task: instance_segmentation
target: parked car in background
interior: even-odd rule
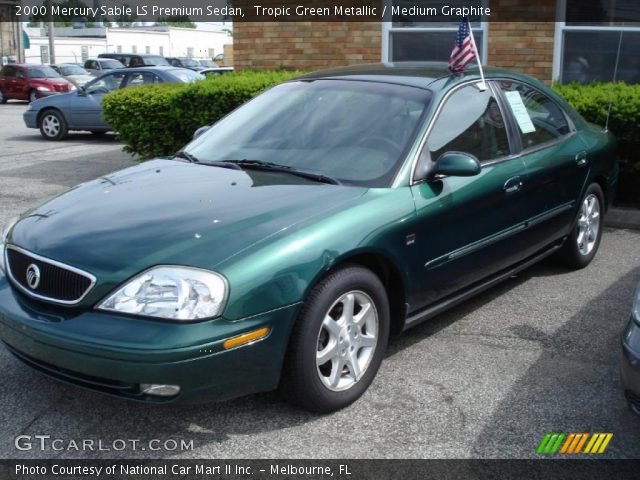
[[[211,59],[199,59],[198,61],[202,67],[207,68],[212,68],[217,67],[217,63],[216,65]]]
[[[82,67],[76,64],[65,63],[63,64],[54,64],[49,65],[64,78],[71,82],[77,87],[79,87],[94,79],[95,77]]]
[[[201,71],[204,67],[196,60],[191,58],[185,57],[167,57],[167,59],[172,66],[186,68],[196,71]]]
[[[452,76],[446,64],[395,64],[359,66],[307,74],[271,88],[224,117],[170,158],[160,158],[86,183],[28,212],[5,229],[5,276],[0,275],[0,337],[18,359],[54,377],[104,393],[154,403],[200,398],[223,399],[278,388],[292,401],[312,411],[329,412],[348,406],[367,390],[383,361],[390,334],[400,333],[554,255],[569,268],[584,268],[594,259],[601,241],[603,216],[613,197],[619,174],[612,133],[588,123],[551,89],[529,76],[487,68],[485,85],[476,69]],[[581,285],[567,285],[567,293]]]
[[[160,66],[171,66],[171,65],[166,58],[159,55],[147,54],[119,53],[103,53],[98,55],[99,58],[109,58],[117,60],[122,63],[126,67]]]
[[[66,93],[76,89],[76,87],[48,65],[16,64],[12,64],[3,66],[0,72],[0,103],[6,103],[9,99],[20,100],[27,100],[33,103],[36,99],[52,95],[62,93]]]
[[[84,64],[84,68],[88,71],[94,76],[99,76],[108,71],[121,68],[125,68],[123,64],[117,60],[108,58],[100,58],[96,59],[90,59],[86,60]]]
[[[631,315],[626,329],[622,337],[622,352],[621,371],[622,383],[626,399],[633,412],[640,415],[640,283],[636,289],[633,299]]]
[[[62,140],[70,130],[83,130],[98,134],[106,132],[110,130],[102,115],[102,107],[101,102],[104,95],[117,89],[135,86],[163,83],[188,83],[203,79],[202,75],[187,69],[181,69],[173,67],[142,67],[136,68],[115,70],[107,73],[86,84],[75,92],[55,98],[51,97],[34,102],[29,109],[22,116],[28,128],[38,128],[45,139],[52,140]]]
[[[232,72],[234,71],[234,67],[215,67],[211,68],[204,68],[198,72],[206,77],[210,77],[217,76]]]

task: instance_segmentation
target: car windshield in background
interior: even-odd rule
[[[200,67],[201,65],[196,61],[192,59],[186,58],[182,58],[180,59],[183,65],[187,67]]]
[[[159,56],[148,56],[143,59],[145,64],[147,65],[162,66],[166,66],[171,64],[163,57]]]
[[[100,63],[102,67],[103,70],[113,69],[124,68],[124,65],[120,62],[116,60],[101,60]]]
[[[40,66],[38,67],[28,67],[28,74],[29,78],[57,78],[61,76],[52,68],[48,66]]]
[[[199,73],[191,70],[185,69],[176,69],[169,72],[183,83],[190,83],[204,79],[205,77]]]
[[[384,187],[389,185],[414,139],[417,128],[427,109],[431,95],[428,91],[419,88],[381,83],[339,80],[317,80],[290,82],[274,87],[233,112],[187,146],[185,150],[201,162],[211,162],[246,159],[273,163],[334,178],[344,183],[372,187]]]
[[[216,66],[213,61],[204,59],[206,60],[199,60],[200,65],[206,67],[214,67]]]
[[[84,68],[77,66],[62,66],[64,67],[60,67],[60,68],[62,75],[69,75],[67,76],[76,75],[89,75],[89,71],[88,73]]]

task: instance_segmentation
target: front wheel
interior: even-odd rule
[[[1,88],[0,90],[0,104],[4,104],[6,103],[8,99],[7,98]]]
[[[586,267],[594,258],[598,250],[600,244],[602,233],[602,224],[604,209],[604,195],[600,186],[596,183],[592,183],[588,188],[580,204],[578,216],[575,227],[566,242],[559,254],[559,257],[564,264],[572,268],[578,269]]]
[[[330,274],[313,289],[302,309],[291,336],[280,389],[291,402],[311,411],[326,413],[344,408],[359,398],[371,384],[380,366],[388,342],[390,318],[387,294],[381,281],[372,271],[359,266],[354,265],[344,267]]]
[[[43,137],[48,140],[60,140],[66,137],[68,130],[66,121],[63,115],[57,111],[53,110],[49,110],[42,114],[38,122],[39,129]]]
[[[32,103],[36,101],[38,99],[37,94],[35,90],[31,90],[29,93],[29,102]]]

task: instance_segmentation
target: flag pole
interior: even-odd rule
[[[472,46],[474,50],[477,59],[480,72],[481,79],[481,83],[479,87],[480,91],[483,91],[487,89],[487,86],[485,80],[482,64],[481,58],[478,51],[473,32],[469,19],[467,18],[466,20],[468,24],[469,28]]]

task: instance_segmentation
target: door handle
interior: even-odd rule
[[[506,181],[503,187],[506,193],[514,193],[518,191],[522,188],[523,184],[521,177],[517,176],[511,178]]]
[[[588,164],[587,152],[586,151],[582,151],[575,156],[575,160],[578,167],[582,167]]]

